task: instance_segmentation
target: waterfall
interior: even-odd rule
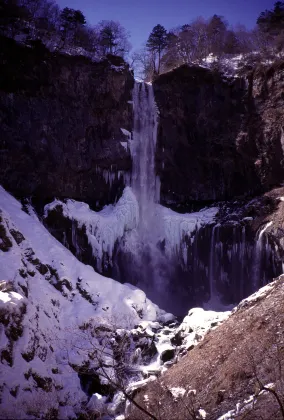
[[[132,169],[131,186],[139,205],[139,221],[136,231],[128,233],[121,248],[123,273],[119,279],[125,278],[143,289],[152,300],[163,307],[176,313],[192,305],[203,305],[210,309],[220,310],[225,305],[236,303],[256,290],[266,277],[266,269],[261,262],[264,241],[263,234],[268,225],[260,232],[257,244],[245,224],[236,222],[221,224],[212,223],[218,209],[210,208],[199,212],[181,215],[159,205],[159,191],[160,183],[155,171],[155,154],[157,138],[158,117],[152,84],[135,83],[133,94],[134,118],[134,128],[130,148],[132,159]],[[265,259],[271,259],[271,250],[267,249]]]
[[[158,117],[158,111],[155,101],[153,88],[151,84],[141,83],[136,82],[133,91],[134,126],[130,149],[132,160],[132,167],[131,186],[139,205],[139,223],[135,232],[127,232],[124,242],[120,247],[124,255],[123,270],[124,276],[129,279],[143,289],[149,297],[162,306],[166,308],[169,295],[167,291],[171,268],[169,263],[170,259],[162,252],[159,241],[161,232],[165,231],[159,205],[160,193],[160,181],[155,172],[155,154],[157,137]],[[119,277],[123,280],[123,274]]]
[[[156,176],[155,171],[155,154],[157,135],[157,128],[158,124],[157,117],[157,109],[154,97],[153,85],[135,82],[133,94],[134,116],[134,123],[133,138],[130,149],[132,157],[132,188],[139,202],[140,216],[140,232],[145,233],[151,228],[151,223],[155,211],[154,207],[154,203],[159,201],[159,180]]]
[[[133,93],[134,126],[132,135],[128,141],[132,159],[132,171],[131,178],[125,174],[104,170],[100,173],[111,186],[113,181],[122,178],[128,184],[117,204],[107,206],[99,212],[91,211],[88,205],[68,200],[64,203],[53,202],[45,208],[51,213],[56,206],[61,206],[58,212],[71,221],[69,245],[77,257],[89,261],[93,257],[92,263],[98,271],[119,281],[133,284],[142,289],[150,299],[165,309],[178,315],[184,315],[189,307],[202,306],[217,310],[223,309],[224,305],[235,304],[281,273],[282,269],[282,262],[275,250],[277,245],[270,243],[266,230],[272,222],[266,224],[257,237],[248,220],[235,217],[230,220],[230,213],[217,223],[216,217],[221,207],[211,207],[187,214],[180,214],[159,204],[160,180],[156,175],[155,166],[158,120],[158,113],[152,85],[144,83],[135,83]],[[67,237],[64,233],[63,242],[67,243]]]

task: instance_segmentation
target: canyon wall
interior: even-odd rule
[[[131,160],[127,140],[133,124],[133,113],[131,99],[134,79],[128,65],[118,57],[110,56],[102,62],[94,63],[85,57],[64,55],[50,52],[40,43],[29,48],[6,38],[1,38],[0,63],[0,184],[18,196],[33,196],[38,199],[46,200],[55,196],[62,198],[66,197],[89,202],[98,207],[114,200],[124,187],[124,175],[131,169]]]
[[[183,66],[158,77],[154,83],[155,94],[160,114],[157,153],[156,157],[158,174],[161,178],[161,200],[163,204],[182,209],[188,209],[193,202],[200,202],[226,200],[245,194],[258,194],[281,182],[284,176],[283,153],[284,100],[283,96],[284,84],[284,62],[270,66],[262,66],[250,71],[242,78],[227,78],[218,72],[199,67]]]

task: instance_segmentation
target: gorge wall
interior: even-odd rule
[[[271,186],[282,182],[284,173],[283,152],[284,100],[283,96],[284,82],[284,62],[271,66],[262,66],[249,72],[242,78],[227,78],[222,74],[204,68],[183,66],[160,76],[154,83],[155,96],[160,112],[160,118],[156,159],[158,173],[161,178],[161,202],[169,206],[176,206],[181,208],[190,208],[190,203],[197,202],[227,200],[243,194],[255,194],[268,190]]]
[[[38,199],[46,200],[55,196],[62,198],[66,197],[89,202],[98,207],[114,200],[124,186],[123,176],[131,167],[131,160],[127,145],[127,132],[120,129],[131,131],[133,123],[131,96],[134,80],[128,65],[121,58],[110,56],[103,61],[95,63],[85,57],[64,55],[50,52],[40,43],[30,47],[17,44],[14,40],[1,37],[0,57],[0,152],[0,183],[11,192],[21,197],[32,196]]]
[[[183,66],[158,77],[153,84],[155,99],[150,88],[140,90],[142,94],[138,118],[134,119],[133,98],[138,100],[138,90],[134,90],[134,77],[128,66],[120,58],[109,56],[103,61],[95,63],[86,58],[51,53],[39,44],[27,47],[2,38],[0,77],[0,117],[1,121],[0,152],[0,183],[16,196],[32,198],[45,204],[55,197],[59,199],[46,214],[44,221],[54,236],[75,254],[77,258],[107,276],[142,287],[159,304],[176,313],[177,306],[181,314],[187,311],[189,306],[211,302],[215,295],[221,296],[221,304],[236,303],[283,271],[282,220],[278,216],[277,233],[268,223],[274,220],[281,196],[263,197],[264,192],[283,182],[284,114],[284,62],[248,71],[243,78],[228,78],[218,72],[203,68]],[[153,202],[161,181],[161,204],[181,212],[188,212],[214,202],[217,211],[204,222],[200,215],[179,215]],[[129,191],[122,195],[125,186],[130,184],[131,173],[136,200]],[[149,226],[138,234],[140,219]],[[92,212],[115,202],[101,214]],[[160,300],[151,295],[154,282],[158,280],[155,292]],[[85,202],[91,206],[73,202],[65,198]],[[160,118],[156,122],[156,104]],[[260,198],[254,201],[250,198],[258,194]],[[157,138],[151,138],[158,127]]]
[[[95,209],[115,201],[121,193],[131,171],[131,158],[127,142],[133,127],[132,91],[134,84],[133,75],[126,63],[118,57],[111,57],[97,64],[84,57],[51,53],[41,45],[29,47],[18,44],[13,40],[1,37],[0,58],[0,122],[0,184],[18,196],[33,196],[47,201],[54,196],[61,198],[72,198],[90,203]],[[240,195],[261,193],[282,182],[284,174],[283,156],[284,138],[283,132],[284,122],[284,62],[275,65],[259,67],[249,71],[241,78],[227,78],[219,72],[199,67],[183,66],[160,76],[154,82],[155,97],[159,111],[159,120],[156,159],[156,169],[161,181],[161,203],[180,210],[191,211],[192,204],[231,199]]]

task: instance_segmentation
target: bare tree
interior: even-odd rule
[[[147,417],[153,420],[158,420],[158,418],[144,407],[137,402],[129,384],[130,378],[132,377],[140,378],[140,369],[139,362],[143,352],[141,349],[134,352],[133,351],[129,334],[126,330],[122,330],[117,327],[114,320],[106,322],[106,320],[93,320],[76,329],[72,328],[72,335],[69,340],[62,343],[62,348],[66,355],[66,362],[80,375],[84,375],[95,376],[111,387],[115,391],[119,391],[124,397],[128,401]],[[72,352],[87,357],[88,363],[78,366],[72,362]]]
[[[131,55],[130,60],[130,64],[133,69],[134,69],[136,76],[143,80],[147,81],[151,80],[154,73],[154,67],[155,59],[153,55],[154,54],[150,52],[145,48],[143,48],[137,51],[136,51]]]

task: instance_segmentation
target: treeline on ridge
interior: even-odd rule
[[[261,56],[261,60],[269,60],[276,56],[281,56],[284,49],[284,2],[277,1],[272,9],[262,12],[256,20],[256,27],[249,31],[242,24],[231,28],[225,18],[216,14],[208,19],[200,17],[178,27],[168,30],[159,24],[154,27],[143,48],[130,54],[131,46],[129,40],[130,34],[120,23],[112,20],[104,20],[95,25],[87,25],[86,18],[82,12],[68,7],[61,10],[54,0],[0,0],[0,34],[28,44],[39,42],[44,44],[48,49],[72,54],[81,54],[86,55],[93,59],[100,59],[109,54],[120,56],[127,60],[136,71],[136,75],[146,80],[151,80],[157,75],[184,64],[201,64],[208,60],[211,66],[217,66],[224,65],[224,58],[236,55],[245,55],[255,61]]]

